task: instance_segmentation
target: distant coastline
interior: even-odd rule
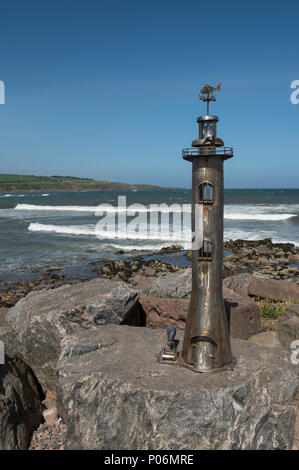
[[[0,174],[0,191],[13,192],[23,192],[64,191],[88,191],[111,190],[150,190],[154,189],[158,190],[177,189],[181,188],[160,187],[162,186],[143,184],[131,184],[119,182],[99,181],[93,179],[68,176],[42,176],[26,175]]]

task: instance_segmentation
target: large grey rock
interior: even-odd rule
[[[267,277],[267,276],[259,274],[241,273],[241,274],[228,277],[223,280],[223,286],[236,292],[240,294],[241,295],[248,295],[248,288],[251,283],[256,280],[260,280],[268,278]]]
[[[279,320],[273,328],[273,332],[277,337],[279,341],[282,348],[291,348],[291,343],[296,340],[299,340],[299,304],[292,304],[286,309],[285,313],[281,316]]]
[[[123,282],[100,279],[96,279],[87,282],[64,286],[51,290],[34,291],[29,294],[8,311],[6,318],[16,334],[15,351],[33,370],[45,390],[54,390],[56,385],[56,373],[55,368],[60,352],[60,343],[62,338],[82,330],[91,329],[109,323],[118,323],[140,324],[141,320],[138,312],[135,308],[138,300],[138,292]]]
[[[6,355],[5,360],[5,364],[0,364],[0,450],[23,450],[28,448],[33,431],[37,429],[42,420],[42,409],[38,386],[36,380],[28,366],[18,358],[10,358]]]
[[[61,413],[67,424],[66,448],[71,449],[147,449],[151,450],[212,449],[291,449],[293,443],[295,416],[294,396],[298,385],[298,375],[286,352],[266,349],[243,340],[232,340],[233,351],[237,359],[237,365],[234,370],[216,374],[197,374],[185,369],[157,363],[155,356],[165,343],[165,330],[108,325],[100,329],[64,339],[61,357],[58,364],[59,379],[57,397]],[[180,330],[177,337],[183,337]]]
[[[256,334],[252,335],[249,339],[250,342],[254,344],[259,344],[257,345],[273,348],[277,348],[281,349],[282,347],[276,332],[274,331],[266,331]]]
[[[274,327],[274,330],[279,340],[282,347],[289,348],[291,347],[291,343],[296,340],[299,340],[299,317],[295,316],[294,317],[287,319],[282,318]]]
[[[273,330],[261,333],[255,334],[249,338],[250,342],[257,344],[263,345],[267,347],[276,348],[291,348],[291,343],[296,340],[299,340],[299,304],[293,304],[288,307],[285,312],[280,318],[278,322],[274,325]]]
[[[299,320],[299,303],[295,303],[297,304],[291,304],[286,310],[281,318],[286,319],[296,318],[296,316]]]
[[[192,289],[192,272],[191,268],[186,268],[186,269],[173,273],[163,276],[157,278],[144,287],[141,291],[142,296],[154,297],[159,298],[179,298],[181,299],[190,297]]]

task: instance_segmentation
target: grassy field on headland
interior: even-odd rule
[[[100,181],[87,178],[83,178],[67,176],[49,176],[51,177],[43,176],[26,175],[4,174],[0,174],[0,191],[51,191],[68,190],[92,190],[131,189],[157,189],[161,187],[157,186],[142,184],[130,184],[118,182]]]

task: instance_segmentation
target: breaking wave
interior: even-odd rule
[[[63,226],[48,224],[34,223],[30,223],[28,230],[32,232],[50,232],[58,234],[98,237],[101,240],[109,240],[109,247],[117,249],[122,249],[128,251],[138,248],[138,249],[151,250],[168,246],[171,244],[180,244],[186,249],[190,249],[191,230],[186,230],[184,233],[180,232],[174,232],[170,233],[166,232],[152,235],[148,234],[144,231],[127,233],[124,229],[118,229],[117,236],[111,231],[100,230],[94,225],[74,226],[76,225]],[[273,243],[284,243],[289,242],[299,246],[298,240],[284,239],[278,236],[271,231],[266,230],[255,232],[245,230],[231,229],[224,229],[224,240],[234,240],[238,239],[253,240],[257,240],[265,238],[272,238]],[[121,245],[115,244],[113,240],[117,240],[121,241],[130,240],[134,240],[142,242],[149,240],[156,244],[149,245],[142,243],[142,245]]]
[[[93,226],[58,226],[49,224],[31,223],[30,224],[27,230],[32,231],[53,232],[62,234],[85,235],[95,235],[95,227]]]
[[[191,239],[191,230],[183,233],[181,231],[175,232],[170,232],[166,230],[158,232],[153,229],[151,233],[147,233],[147,227],[142,228],[137,232],[125,228],[119,227],[116,233],[113,231],[102,230],[95,225],[73,226],[75,225],[64,226],[36,223],[30,223],[28,230],[34,232],[53,232],[58,234],[81,235],[95,236],[101,239],[109,240],[113,239],[120,240],[141,240],[163,241],[171,243],[188,243]]]
[[[153,212],[157,212],[157,210],[164,213],[171,212],[179,213],[182,212],[182,206],[177,204],[172,208],[170,204],[167,208],[167,205],[165,204],[155,208],[153,204],[151,208],[143,207],[145,208],[132,207],[131,210],[129,205],[127,208],[121,208],[104,203],[103,205],[95,206],[50,206],[42,205],[20,204],[16,204],[15,210],[42,211],[62,211],[69,212],[67,211],[80,212],[91,212],[95,214],[99,213],[104,211],[110,213],[118,213],[126,211],[138,212],[142,213]],[[190,204],[186,204],[183,206],[184,212],[191,213],[191,208]]]
[[[228,220],[247,220],[276,221],[287,220],[289,219],[297,216],[296,214],[292,214],[286,213],[282,214],[272,213],[264,214],[266,213],[258,213],[252,214],[238,213],[229,214],[225,213],[224,218]]]
[[[22,204],[18,204],[15,206],[15,210],[42,211],[73,211],[88,212],[92,212],[94,213],[97,208],[93,206],[52,206],[40,205]]]
[[[262,206],[240,205],[230,204],[225,206],[224,213],[224,218],[228,220],[246,220],[269,221],[281,221],[290,219],[298,216],[298,213],[290,212],[299,210],[299,205],[273,206]],[[123,213],[127,208],[119,208],[115,206],[105,204],[97,206],[51,206],[43,205],[17,204],[14,210],[33,211],[50,211],[79,212],[93,213],[96,215],[101,215],[104,211],[108,213]],[[127,207],[128,215],[134,215],[135,210],[140,213],[157,212],[166,213],[170,212],[177,213],[183,212],[187,214],[191,214],[191,205],[187,204],[181,205],[177,204],[167,206],[166,205],[152,205],[149,207],[138,207],[132,208],[130,213],[130,206]]]
[[[169,247],[169,241],[168,243],[154,244],[150,245],[144,244],[140,245],[136,244],[132,245],[123,245],[111,243],[110,244],[105,246],[105,248],[112,248],[117,250],[121,250],[129,252],[136,249],[140,250],[149,251],[155,251],[159,250],[163,248]]]

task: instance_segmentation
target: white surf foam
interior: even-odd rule
[[[136,248],[152,250],[153,248],[168,246],[171,244],[180,244],[186,249],[190,249],[191,231],[186,231],[182,234],[181,232],[169,234],[164,232],[158,236],[146,236],[145,233],[127,233],[119,231],[116,238],[113,232],[101,231],[96,228],[96,225],[91,225],[77,226],[73,225],[69,226],[61,226],[48,224],[30,223],[28,230],[34,232],[51,232],[59,234],[96,236],[101,240],[110,240],[109,245],[117,249],[131,250]],[[234,240],[238,239],[249,240],[258,240],[266,238],[272,238],[273,243],[293,243],[299,247],[299,240],[285,239],[271,231],[261,231],[255,232],[237,229],[224,229],[224,240]],[[123,245],[115,244],[112,240],[137,240],[144,243],[136,245]],[[158,243],[150,245],[146,243],[148,240]]]
[[[239,229],[224,229],[224,240],[230,240],[230,239],[234,240],[238,239],[247,240],[258,240],[266,238],[270,238],[273,236],[273,232],[264,230],[265,231],[250,231]]]
[[[17,204],[14,209],[16,210],[31,211],[63,211],[86,212],[92,212],[96,214],[100,214],[104,211],[110,213],[121,213],[127,210],[129,215],[134,215],[135,212],[145,213],[150,212],[155,212],[159,211],[164,213],[173,212],[177,213],[182,212],[183,209],[181,205],[177,204],[172,208],[170,204],[168,208],[166,205],[167,204],[159,206],[158,203],[155,208],[153,204],[153,206],[149,208],[145,207],[137,208],[139,207],[133,208],[135,207],[130,208],[130,204],[127,208],[121,208],[104,203],[103,206],[52,206],[44,205],[22,204]],[[186,213],[191,213],[191,205],[187,204],[183,206]]]
[[[43,205],[23,204],[17,204],[15,208],[14,207],[15,210],[32,211],[74,211],[87,212],[91,212],[95,213],[96,207],[90,206],[51,206]]]
[[[141,227],[139,232],[127,231],[119,227],[118,232],[102,230],[95,225],[89,225],[79,226],[73,225],[67,226],[63,226],[48,224],[34,223],[30,223],[27,230],[34,232],[53,232],[58,234],[81,235],[88,235],[95,236],[102,240],[136,240],[145,241],[150,240],[160,242],[167,242],[172,244],[183,243],[189,243],[191,239],[191,231],[182,233],[181,231],[170,233],[166,231],[158,233],[154,232],[147,234],[146,230]]]
[[[28,230],[30,231],[53,232],[59,234],[83,235],[95,235],[95,226],[73,226],[75,225],[69,226],[59,226],[50,224],[30,223]]]
[[[154,244],[147,244],[137,245],[139,244],[131,245],[126,245],[114,244],[115,243],[106,245],[107,248],[113,248],[119,250],[127,251],[129,252],[136,249],[140,250],[149,251],[156,251],[166,247],[170,246],[170,243]]]
[[[289,219],[298,216],[295,214],[287,214],[289,213],[284,214],[268,213],[269,214],[261,213],[256,213],[250,214],[240,213],[228,214],[224,213],[224,218],[228,220],[250,220],[271,221],[276,221],[287,220]]]
[[[299,211],[299,205],[256,206],[248,205],[237,205],[231,204],[224,207],[224,218],[228,220],[248,220],[271,221],[279,221],[286,220],[298,216],[298,213],[292,212],[290,211]],[[122,213],[125,209],[112,206],[113,205],[97,206],[55,206],[24,204],[17,204],[15,208],[17,210],[30,211],[45,211],[84,212],[95,213],[95,215],[101,215],[103,211],[110,213]],[[173,207],[164,205],[153,205],[149,208],[136,208],[136,212],[142,213],[153,212],[158,212],[165,213],[172,212],[177,213],[182,212],[182,208],[186,214],[191,213],[191,204],[184,204],[184,206],[180,205],[176,205]],[[134,212],[128,212],[128,215],[134,215]]]
[[[157,212],[166,213],[170,212],[179,213],[183,211],[182,205],[175,204],[176,207],[171,208],[171,204],[168,208],[167,205],[148,208],[146,207],[142,208],[134,207],[120,208],[104,204],[103,206],[50,206],[45,206],[33,204],[17,204],[14,209],[16,210],[29,211],[46,211],[53,212],[51,211],[72,212],[92,212],[96,215],[101,215],[105,212],[114,214],[125,212],[127,209],[127,215],[132,217],[136,213],[144,213]],[[190,204],[184,204],[184,213],[191,213],[191,208]]]
[[[228,220],[249,220],[272,221],[276,221],[287,220],[298,215],[299,208],[299,204],[281,205],[255,205],[243,204],[245,205],[237,204],[229,204],[224,206],[224,218]]]

